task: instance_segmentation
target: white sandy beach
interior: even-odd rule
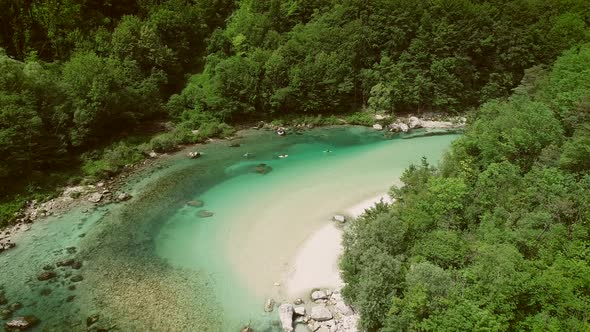
[[[335,223],[331,223],[323,226],[316,231],[299,247],[295,256],[290,263],[283,283],[284,287],[283,293],[289,298],[301,297],[308,293],[312,288],[339,288],[344,285],[340,275],[340,271],[338,267],[338,261],[343,249],[341,242],[342,238],[342,229],[337,227]],[[387,203],[393,202],[388,195],[384,193],[363,201],[345,210],[347,216],[354,218],[358,217],[366,210],[382,200]]]

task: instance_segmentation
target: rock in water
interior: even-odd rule
[[[38,324],[39,320],[37,317],[33,316],[24,316],[22,317],[18,317],[10,321],[5,324],[6,331],[20,331],[25,330],[31,328],[37,324]]]
[[[229,147],[236,148],[234,147],[239,147],[241,146],[240,143],[234,142],[232,143],[231,144],[230,142]]]
[[[260,174],[265,174],[269,173],[272,169],[269,165],[265,164],[260,164],[255,167],[255,171]]]
[[[248,326],[243,327],[241,330],[240,328],[240,332],[253,332],[253,329]]]
[[[294,309],[292,304],[286,303],[288,304],[283,304],[279,306],[279,316],[283,330],[285,332],[292,332],[294,331],[293,324],[293,317]]]
[[[344,223],[346,220],[345,216],[341,215],[334,215],[333,218],[334,221],[338,221],[339,222]]]
[[[214,213],[206,210],[199,210],[197,214],[198,217],[201,218],[206,218],[211,217],[215,214]]]
[[[55,272],[51,271],[47,271],[42,273],[36,278],[40,281],[44,281],[52,279],[56,277],[57,275]]]
[[[272,312],[274,308],[274,305],[275,303],[273,299],[267,299],[266,303],[265,301],[264,311],[267,312]]]
[[[381,124],[375,124],[371,127],[373,127],[373,129],[378,130],[383,130],[383,128]]]
[[[100,193],[94,193],[88,198],[88,202],[89,201],[93,203],[97,203],[101,201],[103,197],[104,196]]]
[[[187,202],[187,205],[194,207],[202,207],[204,204],[204,202],[200,200],[192,200]]]
[[[118,195],[117,200],[117,201],[121,202],[126,201],[132,198],[132,196],[130,194],[126,193],[122,193]]]
[[[199,152],[189,152],[188,155],[189,158],[194,159],[201,157],[202,154]]]
[[[316,306],[312,307],[311,311],[311,315],[310,315],[313,320],[320,322],[330,320],[334,317],[327,307],[323,305],[318,305],[320,306]]]
[[[98,322],[99,318],[100,318],[99,314],[95,314],[93,315],[88,317],[86,321],[87,328],[88,327],[89,327],[97,322]]]

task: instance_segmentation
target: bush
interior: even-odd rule
[[[375,120],[371,114],[364,112],[356,112],[346,117],[347,124],[348,123],[353,125],[372,126],[375,122]]]
[[[160,152],[167,152],[175,150],[177,147],[178,143],[175,136],[173,132],[165,133],[154,137],[150,142],[151,147],[153,151]]]

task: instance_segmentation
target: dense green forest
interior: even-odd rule
[[[177,145],[232,134],[232,125],[290,117],[338,117],[361,111],[369,113],[471,112],[474,121],[437,168],[427,162],[410,167],[402,176],[404,186],[390,190],[397,203],[378,206],[347,229],[342,264],[346,298],[360,310],[362,327],[368,331],[590,331],[590,28],[590,2],[586,0],[429,0],[239,0],[7,0],[0,2],[0,227],[9,223],[28,198],[46,199],[56,187],[111,175],[153,151],[172,151]]]
[[[435,168],[426,161],[405,171],[403,178],[404,186],[392,188],[391,195],[398,201],[390,207],[382,204],[354,224],[345,235],[345,252],[341,265],[346,286],[344,295],[360,309],[363,328],[372,331],[590,331],[590,43],[568,51],[548,70],[531,68],[510,99],[486,102],[477,113],[477,119],[462,138],[457,140],[440,166]]]

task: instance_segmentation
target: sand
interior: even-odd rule
[[[344,284],[340,276],[340,271],[338,265],[339,258],[343,251],[342,242],[342,228],[337,226],[336,221],[321,227],[311,234],[307,240],[299,247],[296,254],[292,259],[286,272],[286,276],[283,282],[283,292],[288,298],[292,299],[298,297],[302,297],[309,293],[313,288],[328,288],[332,289],[341,288]],[[377,203],[382,200],[387,203],[391,203],[392,199],[385,193],[383,193],[362,201],[346,209],[346,215],[357,219],[366,209],[373,207]]]

